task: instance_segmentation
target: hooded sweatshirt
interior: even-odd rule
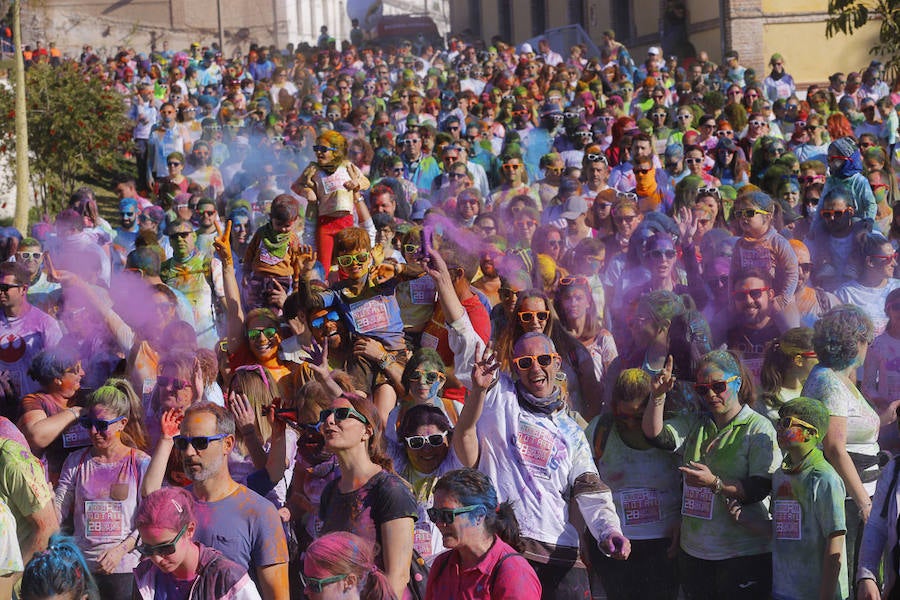
[[[260,594],[247,572],[215,549],[200,545],[200,558],[196,578],[191,586],[188,600],[261,600]],[[138,597],[142,600],[153,600],[156,596],[157,580],[159,576],[168,577],[157,568],[150,559],[145,559],[134,569],[135,583]]]
[[[846,193],[848,205],[853,207],[855,213],[859,218],[873,222],[876,216],[876,201],[870,185],[866,177],[862,174],[863,168],[860,152],[853,140],[845,137],[834,141],[829,147],[828,156],[842,156],[847,157],[839,171],[832,173],[826,180],[821,197],[825,199],[830,191],[836,189],[843,189]],[[815,218],[819,219],[817,211]]]

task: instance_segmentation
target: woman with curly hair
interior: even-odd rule
[[[856,372],[864,363],[868,348],[874,339],[874,327],[868,316],[857,306],[845,305],[833,309],[821,316],[814,326],[813,346],[820,362],[806,380],[800,395],[821,400],[830,411],[830,423],[822,445],[826,457],[844,481],[848,496],[845,506],[847,517],[847,565],[851,577],[855,574],[858,543],[862,527],[868,519],[872,506],[871,500],[880,471],[878,437],[881,422],[877,412],[854,384]]]
[[[330,272],[335,233],[354,225],[353,212],[357,204],[363,200],[359,192],[368,189],[370,185],[369,180],[358,167],[347,159],[348,141],[339,132],[328,130],[319,135],[313,148],[317,161],[309,164],[297,180],[292,183],[291,189],[294,193],[304,196],[312,204],[306,211],[315,210],[317,217],[316,241],[319,259],[324,267],[326,273]]]

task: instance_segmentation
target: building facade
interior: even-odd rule
[[[517,44],[538,35],[545,30],[572,24],[580,24],[595,42],[599,42],[603,31],[613,29],[617,38],[631,48],[635,61],[643,60],[650,45],[678,47],[687,41],[698,52],[704,49],[713,61],[719,62],[724,51],[732,49],[739,51],[741,63],[761,74],[766,72],[769,58],[775,52],[782,53],[788,70],[798,82],[821,82],[834,71],[848,72],[863,69],[874,57],[867,52],[877,40],[879,24],[871,22],[851,37],[840,35],[828,40],[825,35],[828,0],[453,0],[450,5],[450,29],[454,32],[466,32],[485,41],[497,36]]]
[[[44,0],[38,3],[23,4],[23,38],[27,44],[36,40],[54,41],[63,52],[77,57],[85,44],[91,44],[100,54],[111,55],[121,46],[132,47],[141,52],[152,47],[161,48],[164,41],[173,49],[184,49],[194,41],[206,46],[218,41],[218,21],[221,16],[224,33],[224,51],[227,56],[246,52],[251,43],[284,47],[289,43],[296,45],[305,42],[315,45],[322,25],[328,26],[328,34],[338,40],[348,39],[351,25],[345,0],[262,0],[258,2],[243,0],[208,0],[201,2],[190,0],[108,0],[93,2],[73,2],[62,0]],[[426,13],[434,19],[440,32],[447,33],[450,25],[449,0],[383,0],[383,14]]]

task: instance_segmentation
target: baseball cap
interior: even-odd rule
[[[660,48],[659,48],[655,46],[651,46],[648,50],[648,55],[660,56],[662,54]]]
[[[568,198],[563,206],[563,210],[561,217],[568,220],[574,220],[588,211],[588,207],[585,199],[580,195],[576,195]]]

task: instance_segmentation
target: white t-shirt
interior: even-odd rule
[[[889,278],[882,287],[867,287],[854,280],[846,283],[836,290],[835,294],[842,303],[855,305],[862,309],[872,321],[875,328],[875,335],[877,336],[884,332],[888,319],[884,311],[885,301],[889,293],[900,286],[900,279]]]
[[[0,370],[8,371],[11,381],[22,396],[38,391],[41,387],[26,374],[34,357],[42,350],[56,346],[62,338],[62,333],[58,322],[49,315],[32,306],[22,316],[10,319],[0,310]]]

